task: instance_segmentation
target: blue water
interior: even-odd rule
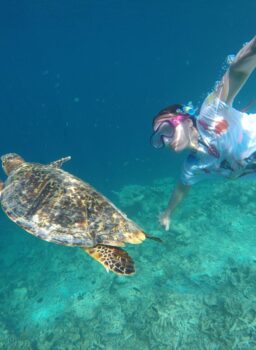
[[[58,246],[38,240],[18,228],[1,213],[0,234],[0,350],[68,350],[72,349],[155,350],[249,350],[256,349],[255,258],[255,185],[239,183],[200,184],[175,213],[171,233],[165,233],[158,224],[158,216],[165,206],[178,174],[184,156],[152,149],[149,143],[152,118],[163,107],[172,103],[192,101],[197,107],[223,73],[224,58],[234,53],[255,34],[256,2],[251,0],[223,1],[186,0],[182,1],[88,1],[10,0],[1,3],[0,18],[0,76],[1,154],[16,152],[29,161],[47,163],[64,156],[72,155],[72,160],[65,165],[66,170],[89,182],[108,197],[146,230],[163,238],[164,244],[159,246],[155,241],[127,248],[137,264],[137,274],[130,279],[113,276],[77,249]],[[238,107],[246,105],[255,95],[255,73],[236,101]]]

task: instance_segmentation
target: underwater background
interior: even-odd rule
[[[256,183],[239,181],[203,182],[193,187],[190,194],[174,213],[170,232],[165,232],[158,223],[159,214],[165,209],[185,155],[155,150],[149,144],[152,117],[167,104],[192,102],[197,108],[224,72],[226,56],[237,52],[243,44],[256,34],[255,27],[256,2],[251,0],[215,1],[191,0],[160,1],[34,0],[1,1],[0,22],[0,105],[1,127],[0,154],[16,152],[29,161],[48,163],[64,156],[72,155],[72,160],[64,165],[64,169],[90,183],[148,232],[162,238],[163,243],[148,241],[141,245],[126,247],[136,264],[136,274],[131,277],[121,277],[105,272],[104,268],[84,254],[79,248],[64,247],[41,241],[19,228],[0,212],[0,349],[7,350],[228,350],[256,350],[256,206],[255,201]],[[256,77],[254,73],[238,97],[235,106],[242,108],[256,96]],[[1,179],[7,178],[1,169]]]

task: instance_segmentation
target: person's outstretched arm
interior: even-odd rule
[[[216,92],[215,93],[222,101],[232,105],[234,99],[241,89],[253,71],[256,67],[256,35],[252,40],[244,45],[236,55],[234,60],[225,74]]]
[[[188,192],[191,186],[187,185],[182,184],[184,183],[179,182],[172,193],[169,201],[168,206],[164,213],[162,214],[160,218],[160,222],[164,227],[167,230],[169,230],[171,221],[170,218],[173,212],[177,206],[183,199]]]

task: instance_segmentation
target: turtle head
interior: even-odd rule
[[[14,170],[17,169],[20,165],[24,163],[24,159],[18,155],[14,153],[8,153],[8,154],[1,156],[2,166],[7,176],[8,175]]]

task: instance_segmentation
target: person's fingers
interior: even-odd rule
[[[168,215],[167,217],[165,213],[161,215],[160,214],[159,221],[162,226],[163,226],[166,231],[168,231],[170,227],[170,219]]]

